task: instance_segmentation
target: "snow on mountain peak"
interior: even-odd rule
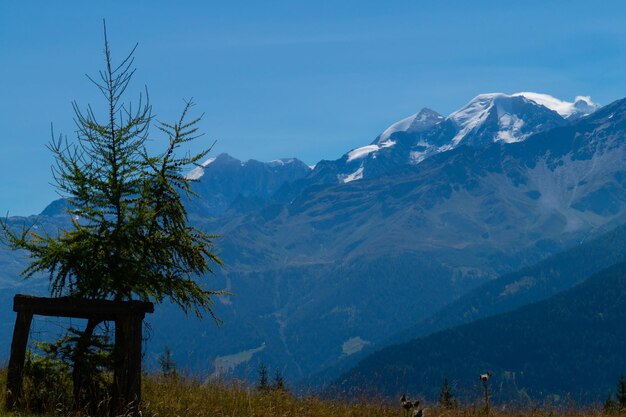
[[[365,167],[361,166],[354,172],[353,173],[348,175],[341,178],[340,179],[343,183],[347,183],[358,180],[363,178],[363,174],[364,168]]]
[[[518,100],[522,99],[527,103],[542,106],[559,114],[562,118],[571,120],[588,115],[595,111],[599,106],[587,96],[577,96],[574,102],[563,101],[547,94],[528,92],[522,92],[513,94],[495,93],[481,94],[477,96],[461,109],[451,114],[447,119],[453,122],[459,130],[450,143],[449,147],[456,147],[472,132],[484,124],[494,111],[498,121],[498,131],[494,137],[494,141],[502,141],[508,143],[517,142],[523,140],[533,132],[532,128],[525,127],[528,117],[534,117],[526,110],[522,110],[525,103]]]
[[[376,144],[369,145],[354,149],[348,153],[347,158],[347,162],[350,162],[354,160],[363,158],[370,154],[370,153],[378,151],[380,149],[393,146],[396,142],[391,140],[387,140]]]
[[[400,131],[404,131],[408,129],[417,116],[419,114],[414,114],[393,124],[380,134],[379,140],[383,141],[388,140],[393,133]]]
[[[547,94],[528,92],[522,92],[511,95],[514,96],[522,96],[536,103],[544,106],[556,112],[564,118],[576,118],[585,116],[592,113],[600,107],[597,103],[594,103],[589,96],[576,96],[574,102],[570,102],[558,99]]]
[[[388,141],[392,134],[400,131],[407,132],[420,132],[428,129],[445,118],[429,108],[423,108],[420,112],[405,118],[393,124],[380,134],[375,143],[379,143]]]
[[[208,159],[193,169],[188,173],[185,176],[186,179],[191,180],[197,180],[201,178],[204,174],[204,168],[212,163],[217,159],[214,157]]]
[[[295,158],[280,158],[282,159],[278,159],[270,161],[266,163],[269,167],[275,167],[284,166],[290,164],[291,164],[297,161]]]
[[[452,140],[452,145],[454,146],[458,145],[463,138],[471,131],[483,123],[489,115],[489,110],[491,109],[496,98],[505,97],[507,96],[502,93],[489,93],[487,94],[480,94],[473,99],[464,107],[448,116],[448,119],[454,122],[460,130],[458,132]]]
[[[431,127],[445,118],[440,114],[428,108],[423,108],[415,117],[408,129],[409,132],[420,132],[430,128]]]
[[[494,140],[508,143],[522,141],[533,132],[532,124],[528,126],[524,107],[524,103],[531,105],[539,105],[555,112],[563,118],[571,120],[593,113],[599,106],[587,96],[577,96],[573,102],[561,100],[547,94],[528,92],[523,92],[511,94],[497,92],[478,95],[463,107],[449,115],[445,120],[451,121],[458,129],[456,134],[448,144],[442,146],[440,151],[450,149],[459,145],[471,132],[476,130],[486,122],[492,112],[497,112],[499,131],[494,133]],[[444,120],[442,116],[429,109],[425,108],[418,113],[403,119],[389,126],[372,144],[379,145],[388,141],[395,132],[415,133],[425,131]],[[370,145],[354,151],[349,156],[348,162],[365,154],[378,150]]]

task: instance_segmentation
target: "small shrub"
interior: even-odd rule
[[[603,412],[606,414],[611,414],[615,412],[619,409],[618,404],[613,398],[613,397],[610,393],[603,405]]]
[[[178,375],[177,369],[177,365],[172,356],[171,349],[167,346],[165,346],[163,354],[159,356],[158,361],[163,377],[168,378],[176,378]]]
[[[69,333],[53,343],[45,342],[37,342],[35,346],[38,352],[29,351],[25,362],[24,373],[24,388],[22,401],[25,409],[34,412],[61,412],[65,410],[82,410],[88,414],[96,414],[104,409],[108,409],[108,403],[111,396],[112,382],[111,368],[112,364],[112,347],[108,340],[108,336],[99,334],[93,335],[88,342],[87,347],[80,359],[80,381],[79,386],[74,386],[74,376],[76,356],[76,344],[83,333],[71,328]]]
[[[38,343],[37,347],[43,354],[38,354],[28,351],[24,367],[23,398],[24,408],[30,411],[40,413],[65,410],[73,401],[72,382],[69,365],[57,359],[60,343],[51,344],[47,343]]]

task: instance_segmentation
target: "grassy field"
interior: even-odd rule
[[[190,378],[166,379],[155,376],[149,376],[144,379],[143,390],[143,416],[165,417],[299,417],[403,417],[406,413],[398,406],[386,406],[381,403],[360,401],[350,404],[320,399],[314,396],[298,398],[284,392],[273,392],[262,394],[239,383],[204,383]],[[496,417],[580,417],[607,416],[599,409],[586,410],[572,409],[570,410],[526,410],[512,411],[492,410],[489,416]],[[435,407],[426,407],[425,417],[485,417],[485,414],[473,407],[448,410]],[[4,412],[4,398],[2,398],[0,416],[4,417],[15,416],[28,417],[34,415],[23,412],[9,413]],[[52,411],[45,416],[65,416],[82,417],[80,413],[61,413]],[[5,375],[3,371],[0,375],[0,388],[4,397],[5,387]]]

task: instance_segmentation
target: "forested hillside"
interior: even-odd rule
[[[570,397],[576,401],[591,402],[602,401],[613,391],[615,383],[626,368],[626,263],[620,263],[596,274],[578,286],[544,301],[526,306],[514,311],[439,332],[429,336],[384,349],[368,357],[349,373],[337,380],[337,386],[347,390],[372,386],[388,396],[405,391],[420,393],[430,398],[435,398],[445,377],[453,382],[459,395],[475,395],[479,374],[489,371],[493,373],[491,384],[494,401],[540,401],[548,397],[563,401]]]

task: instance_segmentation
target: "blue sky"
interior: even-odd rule
[[[205,113],[201,128],[206,134],[195,150],[216,140],[215,153],[226,152],[241,159],[269,160],[296,156],[311,165],[321,159],[334,159],[350,149],[367,144],[393,122],[429,106],[446,116],[481,92],[539,91],[570,101],[577,95],[589,95],[602,105],[626,96],[626,3],[621,1],[393,1],[225,1],[167,2],[156,1],[58,2],[0,2],[0,122],[2,129],[0,156],[0,212],[13,215],[38,213],[56,196],[50,176],[51,157],[45,146],[50,138],[50,125],[73,138],[72,99],[82,105],[100,103],[98,94],[83,75],[96,73],[102,64],[102,18],[106,19],[114,57],[122,57],[137,42],[136,73],[132,94],[147,85],[155,112],[161,120],[172,120],[181,108],[183,98],[195,98],[197,114]]]

